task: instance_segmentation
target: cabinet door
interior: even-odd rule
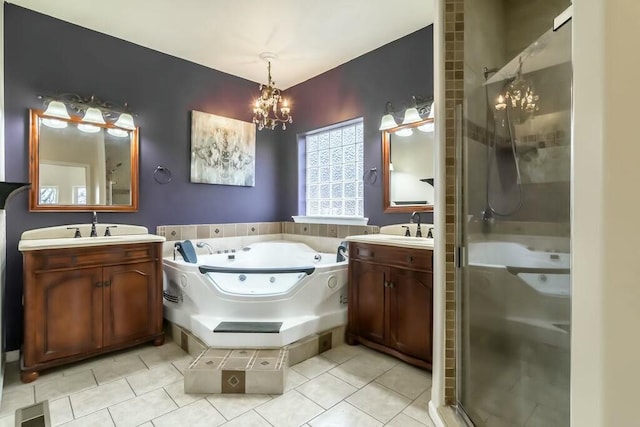
[[[351,333],[384,345],[385,339],[385,277],[388,273],[388,268],[368,263],[351,260],[351,278],[350,282],[351,290],[349,305],[349,329]]]
[[[88,268],[68,271],[46,272],[36,276],[33,292],[34,301],[25,301],[28,309],[25,313],[25,342],[34,342],[33,350],[25,348],[25,362],[31,364],[79,354],[102,347],[102,268]],[[30,360],[33,355],[36,360]],[[33,333],[32,337],[26,336]]]
[[[158,316],[163,315],[154,262],[143,262],[139,263],[107,267],[102,270],[105,283],[104,290],[104,346],[116,345],[157,333]]]
[[[389,345],[404,353],[426,361],[432,362],[432,273],[400,269],[391,269],[391,286],[389,290]]]

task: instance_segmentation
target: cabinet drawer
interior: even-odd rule
[[[27,256],[33,257],[35,270],[49,270],[84,267],[99,265],[105,265],[126,262],[150,260],[156,258],[156,251],[154,245],[144,244],[136,244],[132,245],[113,245],[96,247],[74,248],[37,251],[27,252]]]
[[[432,271],[433,265],[433,250],[428,250],[418,249],[379,245],[374,245],[352,242],[350,245],[350,255],[351,259],[373,262],[387,265],[410,268],[420,270]]]

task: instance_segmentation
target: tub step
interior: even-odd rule
[[[224,321],[219,323],[213,331],[215,333],[279,333],[283,323],[284,322],[233,322]]]
[[[209,394],[214,393],[258,394],[283,394],[288,364],[288,349],[220,349],[210,348],[205,350],[189,365],[184,374],[184,389],[185,393]]]

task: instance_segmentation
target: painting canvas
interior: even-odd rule
[[[240,186],[255,186],[255,143],[256,131],[255,124],[192,110],[191,149],[191,182]]]

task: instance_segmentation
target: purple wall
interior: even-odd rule
[[[239,222],[280,221],[277,163],[279,155],[278,132],[258,132],[256,144],[256,187],[238,187],[189,183],[190,153],[190,111],[194,109],[246,121],[251,121],[250,101],[259,90],[256,83],[217,71],[5,3],[5,43],[6,181],[28,182],[28,108],[43,108],[36,95],[67,92],[90,95],[121,104],[128,102],[140,127],[140,190],[139,211],[135,213],[99,213],[99,221],[145,225],[154,233],[156,225]],[[17,349],[22,341],[22,259],[16,248],[23,230],[54,225],[90,222],[90,213],[28,212],[28,191],[14,196],[7,207],[7,278],[6,282],[7,350]],[[153,181],[152,174],[158,164],[172,170],[173,178],[171,184],[161,185]]]
[[[364,171],[374,168],[382,172],[380,120],[384,112],[386,102],[391,101],[398,112],[409,106],[413,95],[433,97],[433,26],[428,26],[396,41],[388,44],[287,90],[287,97],[293,100],[294,123],[287,129],[283,144],[289,148],[283,151],[281,165],[283,177],[281,181],[285,187],[280,200],[282,207],[282,217],[287,218],[298,213],[298,182],[296,133],[301,133],[358,117],[364,117]],[[410,214],[383,214],[383,204],[382,179],[380,175],[374,185],[365,185],[364,204],[365,216],[369,217],[369,225],[383,225],[408,221]],[[432,213],[422,214],[423,222],[432,222]]]
[[[381,170],[381,156],[379,123],[386,101],[391,100],[397,108],[407,105],[412,95],[433,96],[433,47],[431,26],[367,54],[290,89],[287,94],[293,101],[294,124],[286,131],[263,131],[256,134],[256,187],[239,187],[189,183],[190,135],[190,110],[197,110],[247,121],[251,120],[250,101],[257,93],[258,84],[5,3],[5,93],[6,181],[28,181],[28,108],[43,108],[36,95],[66,92],[91,95],[120,104],[128,102],[140,127],[140,192],[139,211],[135,213],[99,213],[99,221],[145,225],[154,233],[156,225],[290,220],[297,212],[297,149],[296,134],[356,117],[364,117],[365,135],[365,171],[374,166]],[[6,350],[18,349],[22,342],[22,258],[16,247],[23,230],[62,224],[90,222],[90,213],[28,212],[28,192],[21,192],[7,204],[7,274],[5,300]],[[365,187],[365,215],[376,225],[407,221],[409,215],[390,215],[382,213],[382,186],[379,178],[375,185]],[[161,185],[153,181],[152,174],[158,164],[169,168],[174,175],[171,184]]]

